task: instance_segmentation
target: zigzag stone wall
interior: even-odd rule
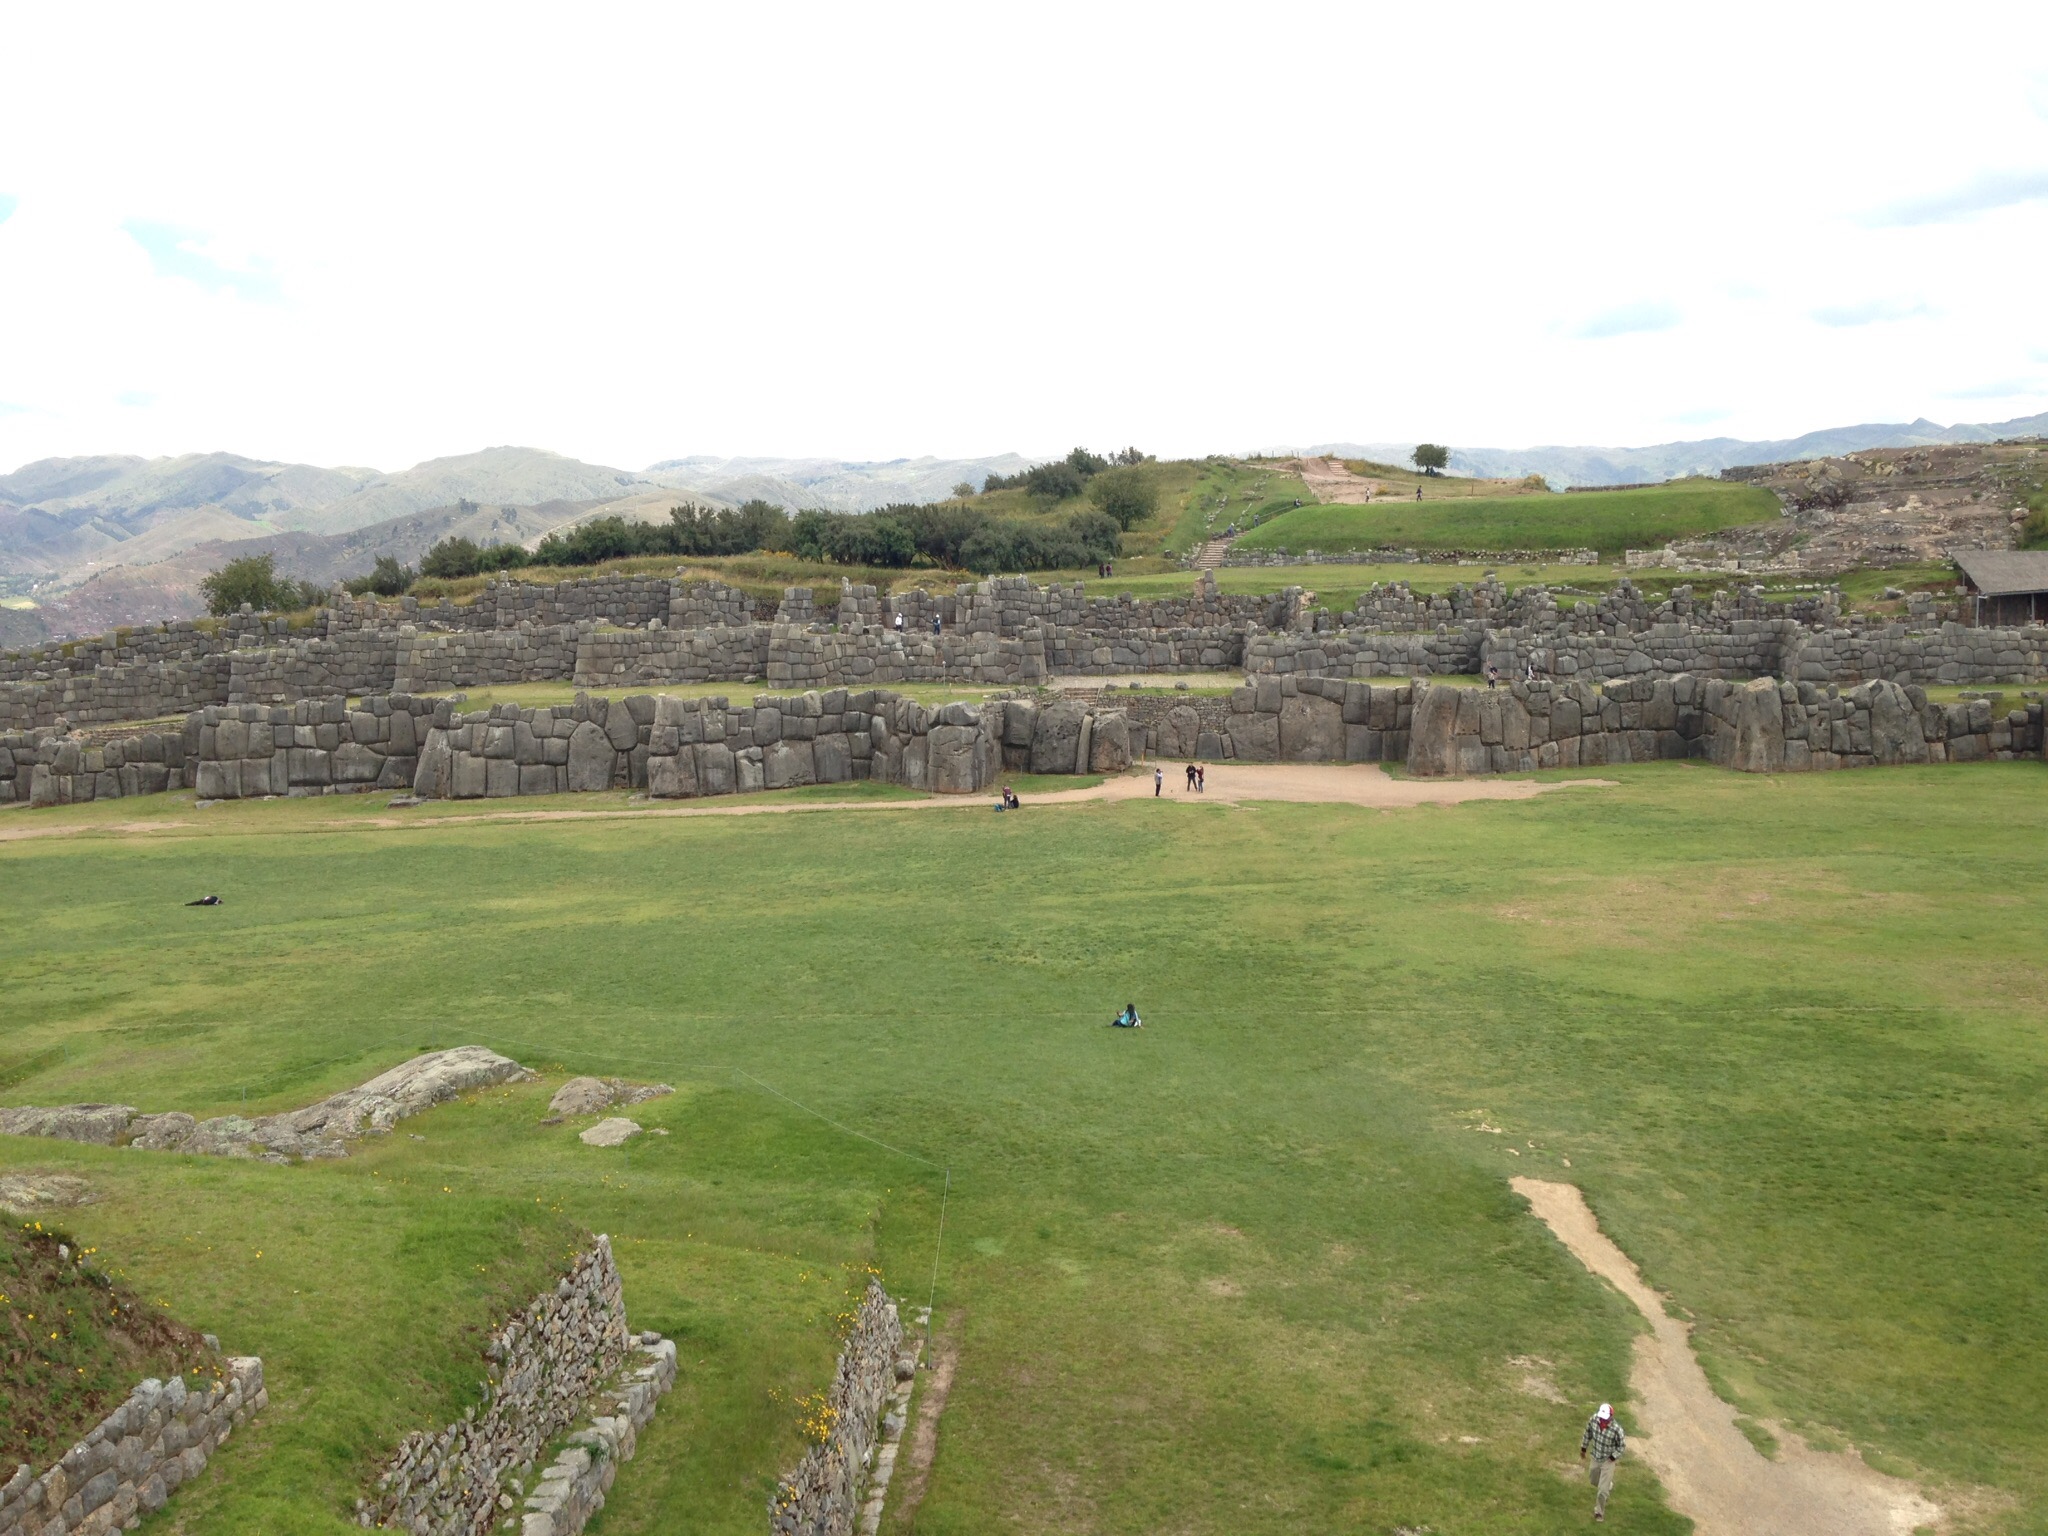
[[[525,1502],[524,1536],[572,1536],[602,1503],[619,1461],[631,1455],[635,1436],[675,1377],[674,1343],[628,1330],[622,1287],[607,1237],[600,1235],[561,1280],[495,1333],[484,1350],[489,1366],[483,1405],[438,1431],[408,1435],[377,1480],[375,1497],[358,1501],[358,1525],[433,1535],[497,1530],[502,1509]],[[529,1490],[528,1481],[541,1452],[589,1407],[597,1412],[591,1428],[573,1437],[569,1450]]]

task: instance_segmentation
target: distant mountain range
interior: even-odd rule
[[[1452,447],[1451,472],[1494,479],[1540,474],[1554,487],[1654,482],[1689,475],[1715,475],[1732,466],[1830,457],[1870,448],[1904,447],[2048,435],[2048,413],[1997,423],[1942,426],[1924,418],[1907,424],[1863,424],[1833,428],[1780,440],[1701,439],[1635,447],[1540,446],[1518,449]],[[1414,443],[1328,443],[1296,451],[1406,464]]]

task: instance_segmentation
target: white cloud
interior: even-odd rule
[[[1834,328],[1853,327],[1918,317],[1931,313],[1925,302],[1875,299],[1851,303],[1822,306],[1811,311],[1811,317],[1822,325]]]
[[[1704,399],[1727,409],[1715,430],[1756,437],[1941,411],[1944,381],[2033,379],[2048,327],[2037,298],[2048,203],[2018,201],[1980,222],[1861,223],[1866,212],[2048,161],[2048,126],[2031,98],[2048,45],[2048,6],[1986,4],[1900,48],[1892,29],[1736,4],[1703,29],[1684,12],[1499,9],[1460,33],[1449,72],[1440,17],[1351,7],[713,8],[293,7],[134,9],[114,26],[66,6],[0,10],[0,186],[20,201],[0,231],[0,401],[0,468],[50,453],[205,449],[388,467],[493,443],[527,442],[630,468],[686,452],[1058,452],[1079,441],[1185,452],[1313,440],[1655,442]],[[1760,113],[1754,38],[1767,30],[1777,56],[1828,60]],[[1880,295],[1921,295],[1931,310],[1908,325],[1815,325]]]

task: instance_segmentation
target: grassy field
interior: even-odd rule
[[[1505,1185],[1525,1171],[1578,1181],[1611,1234],[1694,1320],[1707,1368],[1739,1407],[1970,1494],[1968,1529],[2048,1531],[2048,1432],[2042,1425],[2048,1054],[2048,769],[2029,763],[1762,779],[1680,764],[1601,770],[1619,786],[1519,802],[1402,811],[1121,801],[992,816],[925,812],[512,823],[389,815],[378,797],[195,809],[181,796],[0,817],[0,833],[82,826],[82,835],[0,841],[10,920],[0,932],[0,1103],[103,1099],[204,1113],[302,1104],[429,1046],[484,1042],[552,1074],[426,1115],[341,1162],[286,1168],[10,1139],[0,1165],[83,1173],[105,1196],[69,1222],[138,1292],[266,1362],[274,1403],[172,1507],[184,1532],[339,1533],[377,1453],[474,1401],[480,1335],[592,1229],[613,1234],[635,1320],[679,1338],[683,1373],[595,1532],[758,1532],[771,1477],[800,1452],[795,1399],[828,1379],[834,1314],[863,1262],[919,1300],[932,1280],[940,1185],[952,1170],[936,1330],[960,1362],[917,1532],[1555,1531],[1586,1517],[1570,1462],[1591,1403],[1622,1402],[1634,1315],[1557,1247]],[[603,1153],[537,1121],[563,1071],[663,1078],[681,1090],[634,1113],[672,1134]],[[1677,1533],[1645,1467],[1623,1468],[1615,1524]],[[1150,1028],[1101,1027],[1128,997]],[[1529,1358],[1566,1401],[1524,1389]]]
[[[1538,494],[1483,498],[1406,500],[1306,508],[1275,517],[1242,537],[1243,547],[1292,551],[1391,548],[1442,549],[1536,549],[1591,548],[1613,556],[1626,548],[1649,548],[1728,527],[1770,520],[1781,514],[1776,497],[1759,487],[1693,479],[1642,489],[1573,494]]]

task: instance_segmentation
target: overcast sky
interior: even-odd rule
[[[1858,420],[1998,420],[2048,409],[2048,4],[2003,5],[1535,6],[482,6],[7,6],[0,28],[0,469],[52,454],[210,451],[391,469],[492,444],[525,443],[628,468],[683,454],[962,455],[1132,443],[1168,455],[1349,438],[1503,446],[1777,436]]]

